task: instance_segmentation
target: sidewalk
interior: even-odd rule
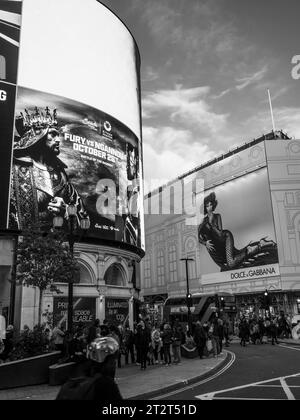
[[[293,345],[300,346],[300,340],[296,340],[291,338],[289,339],[282,339],[278,338],[278,341],[283,344],[289,345]]]
[[[162,393],[181,388],[190,383],[192,383],[211,375],[221,368],[227,362],[230,357],[226,351],[222,351],[224,353],[217,358],[205,358],[201,360],[199,358],[191,359],[186,359],[182,358],[181,364],[168,366],[160,365],[149,366],[145,371],[141,371],[139,366],[134,365],[130,365],[117,369],[116,378],[121,393],[124,399],[149,399]],[[50,386],[45,384],[41,385],[10,389],[0,391],[0,400],[54,400],[61,386]]]

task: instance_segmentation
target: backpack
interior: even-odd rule
[[[95,390],[95,385],[96,380],[100,377],[97,375],[93,377],[83,377],[73,378],[69,380],[63,385],[56,398],[56,400],[94,400]]]

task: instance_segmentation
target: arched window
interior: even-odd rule
[[[84,266],[80,264],[79,281],[80,284],[93,284],[93,281],[89,272],[87,268]]]
[[[122,266],[120,264],[114,263],[106,271],[104,276],[105,284],[109,285],[118,286],[124,286],[125,282],[123,270]]]

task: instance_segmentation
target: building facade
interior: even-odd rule
[[[1,73],[0,89],[7,94],[7,102],[0,102],[1,122],[0,126],[1,144],[0,272],[0,310],[11,323],[21,328],[26,324],[31,327],[39,322],[39,292],[35,288],[15,287],[10,280],[14,280],[16,239],[29,224],[40,222],[51,229],[54,215],[62,218],[63,227],[70,234],[68,208],[75,207],[77,227],[83,219],[90,224],[84,235],[74,246],[74,254],[80,266],[80,276],[74,287],[74,322],[92,323],[97,318],[118,324],[128,322],[132,327],[139,297],[139,274],[135,267],[144,255],[142,159],[140,80],[140,54],[134,38],[122,21],[103,4],[95,0],[63,0],[55,5],[48,1],[23,0],[0,5],[0,14],[8,25],[16,28],[1,38],[1,49],[8,70]],[[61,294],[57,295],[49,291],[43,293],[42,312],[56,323],[67,321],[68,284],[57,284]]]
[[[300,141],[287,138],[282,132],[271,134],[242,145],[180,177],[146,196],[144,205],[145,211],[146,255],[141,265],[143,299],[148,305],[161,311],[166,297],[185,296],[187,292],[186,265],[182,258],[190,258],[194,261],[188,261],[188,274],[189,290],[191,294],[202,293],[206,295],[230,295],[235,297],[236,314],[247,313],[260,313],[264,293],[267,289],[270,299],[270,309],[272,313],[284,312],[292,316],[300,313],[300,226],[299,222],[300,214]],[[211,225],[202,203],[216,199]],[[182,206],[185,190],[190,190],[193,198],[192,212],[188,211],[188,206]],[[201,192],[188,188],[196,179],[204,187]],[[217,227],[222,232],[221,239],[217,241],[211,232]],[[208,240],[215,248],[209,251],[206,245]],[[167,215],[168,201],[170,211]]]

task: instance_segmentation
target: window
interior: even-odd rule
[[[151,254],[149,254],[145,256],[144,261],[144,287],[146,288],[150,288],[151,286]]]
[[[163,250],[159,250],[157,256],[157,276],[158,286],[163,286],[165,283],[165,265],[164,252]]]
[[[169,246],[169,268],[170,278],[170,282],[173,282],[177,281],[177,254],[176,245],[174,244]]]
[[[104,276],[105,284],[109,285],[120,286],[124,286],[124,280],[123,271],[122,267],[118,264],[114,263],[106,271]]]
[[[93,281],[89,272],[87,268],[84,266],[80,264],[80,270],[79,279],[80,284],[92,284],[93,282]]]

